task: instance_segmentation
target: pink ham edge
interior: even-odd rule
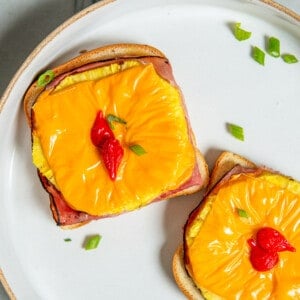
[[[84,212],[74,210],[68,205],[63,196],[56,188],[53,184],[49,182],[47,178],[38,172],[41,181],[43,186],[49,194],[51,202],[50,206],[52,213],[57,225],[61,226],[74,225],[74,224],[90,222],[90,221],[109,217],[116,216],[120,214],[128,212],[129,211],[123,211],[118,214],[110,215],[98,216],[94,216]],[[191,178],[185,183],[176,189],[163,194],[147,204],[148,205],[154,202],[157,202],[169,198],[187,188],[194,186],[202,185],[202,180],[199,171],[196,166]]]

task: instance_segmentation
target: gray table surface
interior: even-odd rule
[[[90,0],[8,0],[0,0],[0,91],[0,95],[2,95],[14,74],[18,69],[22,63],[31,52],[49,33],[75,13],[96,1]],[[300,14],[300,0],[277,0],[277,2],[282,4]],[[0,300],[6,300],[9,299],[0,282]]]

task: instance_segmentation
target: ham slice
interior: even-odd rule
[[[59,226],[66,228],[73,228],[84,224],[93,220],[106,217],[110,217],[110,215],[104,216],[94,216],[84,212],[74,210],[68,205],[63,196],[49,180],[38,171],[39,177],[43,186],[50,196],[50,206],[52,213],[54,219]],[[46,89],[53,89],[65,78],[70,75],[93,69],[114,63],[123,63],[126,59],[131,60],[136,60],[144,64],[152,63],[157,73],[162,77],[180,90],[175,81],[169,61],[164,57],[148,56],[150,57],[143,57],[133,58],[131,57],[91,63],[84,65],[62,74],[55,78],[51,83],[47,85]],[[190,179],[175,190],[172,190],[162,194],[153,201],[157,201],[176,196],[184,191],[193,187],[197,187],[203,186],[204,181],[199,170],[198,162],[197,163]],[[186,107],[184,107],[186,118],[188,125],[190,138],[193,142],[193,138],[187,114]],[[182,100],[184,96],[181,94]]]
[[[50,198],[50,207],[53,217],[59,227],[60,226],[66,227],[77,225],[83,225],[93,220],[107,217],[111,217],[111,215],[101,216],[101,217],[90,215],[90,214],[72,209],[65,200],[63,196],[49,180],[39,172],[38,173],[39,177],[44,188],[49,194]],[[163,194],[152,202],[163,200],[169,198],[186,189],[192,186],[197,186],[203,183],[199,171],[196,166],[190,179],[185,183],[175,190],[169,191]],[[116,216],[115,214],[112,216]]]

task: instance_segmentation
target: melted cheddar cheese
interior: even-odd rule
[[[191,177],[195,164],[195,151],[190,139],[184,110],[182,106],[179,90],[160,77],[156,72],[152,64],[142,65],[132,61],[122,66],[116,64],[112,66],[104,67],[67,77],[55,90],[46,90],[41,94],[33,107],[34,112],[33,147],[33,161],[39,169],[62,193],[69,206],[77,210],[86,212],[92,215],[104,216],[132,210],[147,204],[167,191],[176,189]],[[114,134],[124,149],[124,155],[115,181],[111,180],[103,163],[98,149],[92,144],[90,134],[98,110],[103,110],[104,115],[112,114],[125,120],[127,124],[114,123]],[[139,144],[146,150],[146,154],[138,156],[128,148],[133,144]]]
[[[259,176],[250,173],[248,174],[234,175],[208,198],[204,208],[198,212],[186,229],[186,248],[187,268],[194,281],[208,299],[300,299],[300,196],[300,183],[283,176],[269,173],[265,173]],[[282,233],[292,246],[296,248],[296,252],[279,252],[279,263],[271,270],[264,272],[256,271],[252,266],[249,258],[250,250],[247,240],[254,236],[257,230],[265,226],[272,227]],[[241,217],[237,212],[238,208],[247,211],[248,217]]]

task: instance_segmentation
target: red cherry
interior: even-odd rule
[[[112,180],[115,180],[117,175],[117,171],[122,159],[124,152],[124,151],[120,144],[118,140],[113,137],[110,137],[105,140],[102,144],[100,148],[100,149],[102,156],[103,161],[105,166],[108,171],[109,175]]]
[[[260,229],[259,229],[256,236],[257,242],[258,245],[265,250],[271,252],[277,252],[288,251],[295,252],[296,250],[287,240],[281,233],[274,229],[270,227],[264,227]]]
[[[104,117],[102,111],[99,111],[96,116],[94,123],[91,130],[91,138],[92,142],[96,147],[100,147],[101,145],[107,138],[114,137],[114,135],[108,123]]]
[[[95,146],[99,148],[102,159],[111,179],[115,180],[117,175],[117,171],[122,159],[124,152],[123,148],[119,142],[115,137],[107,121],[104,117],[102,111],[99,111],[96,116],[95,120],[90,133],[92,142]]]
[[[259,246],[254,239],[249,239],[248,242],[251,248],[250,256],[250,260],[252,265],[257,271],[261,271],[261,272],[270,270],[271,269],[278,263],[279,259],[278,253],[276,252],[270,252],[266,251]]]

